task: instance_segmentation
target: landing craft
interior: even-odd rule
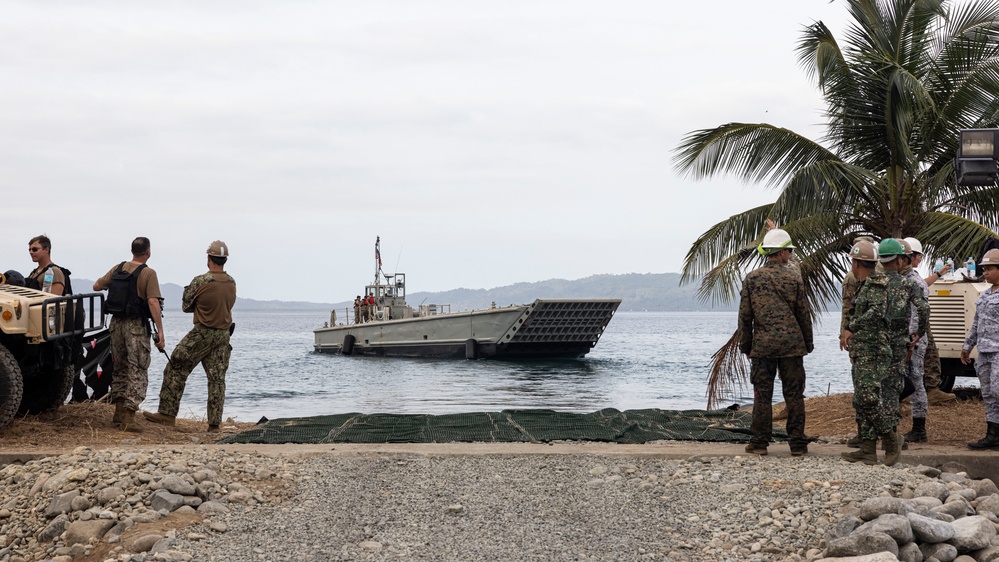
[[[365,286],[364,296],[371,295],[376,303],[349,318],[347,310],[344,319],[353,323],[337,323],[336,311],[331,312],[330,322],[314,331],[316,352],[374,356],[483,359],[488,358],[581,358],[594,347],[619,306],[622,299],[538,299],[528,304],[451,313],[449,305],[420,304],[415,310],[406,303],[406,278],[404,273],[386,274],[381,269],[380,237],[376,240],[374,282]]]

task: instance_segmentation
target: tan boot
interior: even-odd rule
[[[160,413],[144,412],[143,411],[143,415],[146,420],[159,424],[171,426],[174,426],[176,422],[176,417]]]
[[[896,432],[892,432],[882,436],[885,452],[886,454],[884,462],[885,466],[893,466],[901,456],[902,446],[904,442],[904,437]]]
[[[953,401],[957,399],[956,394],[946,393],[937,388],[927,389],[927,400],[929,404],[934,405]]]
[[[856,451],[847,452],[841,453],[842,458],[850,462],[862,462],[868,465],[873,465],[877,464],[876,440],[870,439],[864,439],[861,443],[860,448]]]
[[[123,412],[121,421],[119,426],[122,431],[134,433],[140,433],[143,431],[136,418],[135,411],[126,409]]]
[[[117,426],[121,424],[123,412],[126,410],[122,402],[115,402],[115,408],[112,420],[113,425]]]

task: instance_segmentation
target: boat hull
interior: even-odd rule
[[[538,299],[533,304],[413,318],[333,326],[315,330],[315,352],[369,356],[447,358],[579,358],[589,352],[597,342],[620,303],[620,299]]]

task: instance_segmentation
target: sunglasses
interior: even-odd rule
[[[40,247],[29,247],[29,252],[37,252],[42,250],[42,248]]]

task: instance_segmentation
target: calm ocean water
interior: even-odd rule
[[[545,408],[576,412],[589,412],[610,407],[622,410],[644,408],[679,409],[703,409],[710,356],[729,338],[736,325],[735,312],[617,312],[595,349],[582,360],[517,362],[499,361],[423,360],[337,356],[313,353],[313,330],[329,318],[321,312],[237,311],[233,311],[237,329],[231,341],[234,349],[227,377],[227,396],[224,415],[242,421],[353,412],[372,413],[422,413],[437,414],[524,408]],[[815,352],[805,357],[807,397],[851,391],[848,355],[838,349],[839,313],[825,316],[816,327]],[[191,375],[181,407],[180,416],[205,417],[207,392],[205,374],[199,366]],[[143,409],[155,411],[166,359],[162,354],[154,354],[150,370],[150,383]],[[169,311],[165,318],[169,351],[190,328],[191,315]],[[721,405],[752,403],[751,386],[740,396],[731,396]]]

